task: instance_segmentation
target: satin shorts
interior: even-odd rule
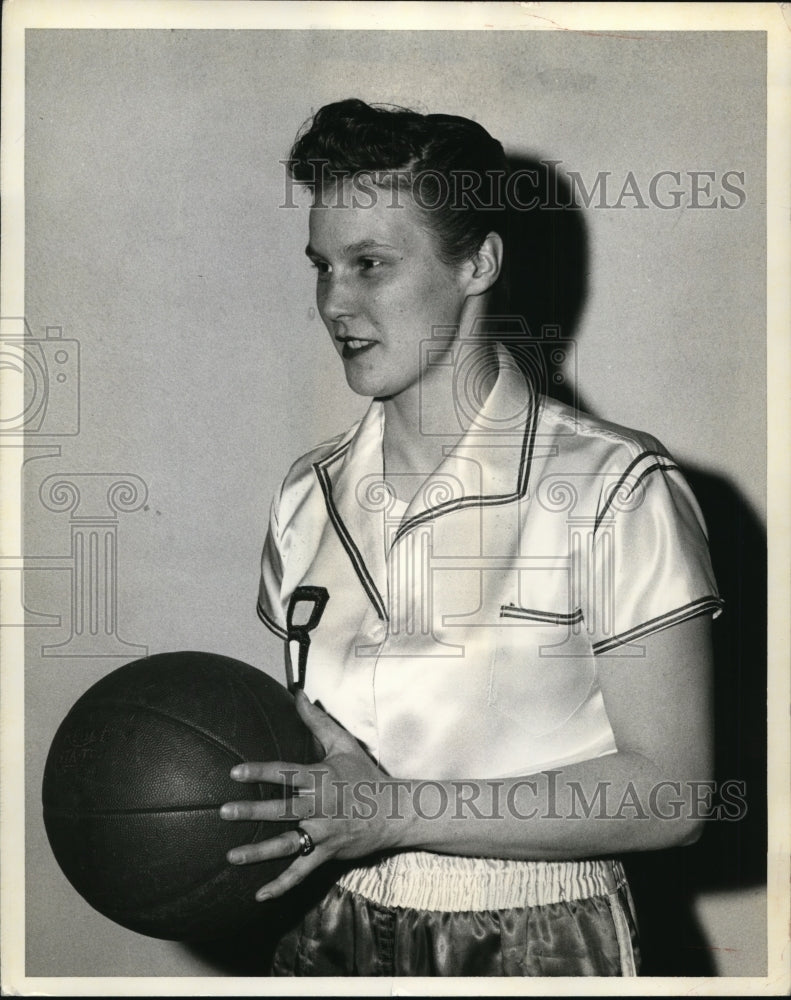
[[[282,976],[635,976],[639,966],[637,926],[631,894],[620,862],[609,860],[574,862],[520,862],[436,855],[425,852],[407,852],[346,872],[282,939],[276,948],[271,974]]]

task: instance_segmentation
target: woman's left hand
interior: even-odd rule
[[[385,806],[382,783],[393,784],[367,755],[354,737],[316,706],[300,690],[295,699],[298,713],[325,750],[325,758],[318,764],[304,765],[282,762],[251,762],[235,765],[230,776],[239,782],[285,784],[287,780],[298,794],[290,799],[248,800],[225,803],[219,812],[224,820],[282,821],[285,811],[299,819],[299,828],[257,843],[239,846],[228,852],[227,859],[234,864],[244,864],[297,855],[294,861],[278,878],[257,890],[256,898],[260,901],[282,895],[305,879],[309,873],[331,859],[355,859],[396,846],[397,820]],[[308,834],[314,846],[310,854],[301,854],[300,830]]]

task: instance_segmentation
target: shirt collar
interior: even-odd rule
[[[539,397],[532,391],[512,356],[503,345],[497,344],[498,376],[480,411],[466,414],[472,418],[466,431],[416,493],[405,514],[398,535],[423,522],[464,507],[506,503],[521,498],[526,492],[535,435]]]
[[[417,525],[469,506],[497,505],[521,499],[527,491],[540,399],[528,384],[507,348],[497,343],[498,376],[483,406],[472,417],[465,433],[418,490],[402,518],[393,519],[393,499],[384,483],[383,454],[384,408],[381,402],[374,400],[355,430],[331,453],[314,466],[325,496],[329,517],[380,617],[387,617],[383,594],[387,593],[386,539],[394,542]]]

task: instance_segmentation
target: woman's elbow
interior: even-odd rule
[[[649,821],[644,832],[650,842],[650,849],[663,849],[684,847],[694,845],[702,836],[707,822],[714,814],[710,792],[710,783],[697,781],[690,783],[693,787],[687,790],[687,794],[664,800],[651,798],[651,806],[641,818]],[[671,785],[674,790],[685,788],[681,781]]]
[[[678,847],[683,847],[690,846],[699,841],[703,833],[705,826],[705,819],[697,817],[695,818],[687,818],[679,822],[673,831],[673,836],[674,842],[667,846]]]
[[[681,782],[673,783],[673,789],[681,790],[681,794],[661,804],[656,803],[652,815],[654,828],[663,847],[673,848],[690,846],[701,838],[708,818],[712,815],[712,783],[699,780],[687,783]]]

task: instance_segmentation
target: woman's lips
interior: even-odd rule
[[[376,345],[376,341],[361,340],[354,338],[350,338],[343,341],[342,356],[345,359],[353,359],[366,352]]]

